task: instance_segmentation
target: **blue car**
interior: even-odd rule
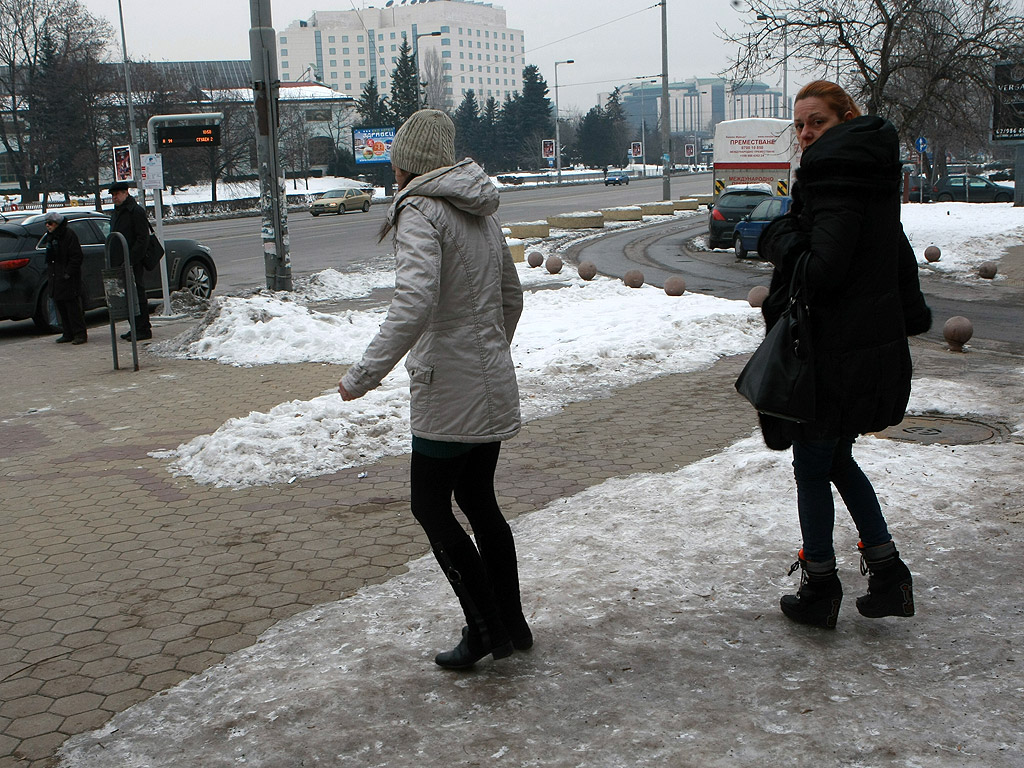
[[[787,213],[791,207],[792,198],[788,196],[773,196],[763,200],[748,214],[736,223],[733,238],[735,253],[738,258],[746,258],[751,250],[756,252],[758,239],[769,222]]]

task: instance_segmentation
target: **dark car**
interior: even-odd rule
[[[963,202],[1012,202],[1014,198],[1014,188],[1007,186],[993,183],[986,178],[978,176],[953,175],[937,181],[933,188],[933,195],[938,202],[958,201]]]
[[[47,278],[44,215],[36,214],[18,220],[0,224],[0,320],[19,320],[31,318],[40,329],[58,331],[60,326],[55,307],[50,296]],[[105,267],[105,240],[110,231],[110,218],[105,212],[87,211],[64,211],[68,225],[79,237],[84,255],[81,292],[84,309],[88,310],[106,306],[101,270]],[[185,290],[199,298],[208,298],[216,286],[217,272],[209,248],[191,239],[167,239],[164,244],[170,290]],[[146,273],[147,296],[155,299],[162,295],[160,269],[155,269]]]
[[[919,174],[912,174],[909,178],[909,202],[931,202],[932,198],[932,186],[927,176]]]
[[[712,206],[708,227],[708,244],[710,248],[733,246],[733,234],[736,223],[752,211],[762,201],[773,196],[768,186],[734,186],[726,187]]]
[[[605,187],[612,184],[617,185],[621,185],[623,184],[628,185],[630,180],[628,173],[621,171],[609,171],[605,177],[604,181]]]
[[[745,258],[751,250],[756,252],[758,239],[760,235],[769,222],[787,213],[791,205],[792,198],[788,196],[777,196],[766,199],[762,199],[751,212],[742,218],[735,226],[733,238],[735,253],[738,258]]]

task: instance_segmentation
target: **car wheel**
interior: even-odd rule
[[[314,217],[316,217],[320,214],[317,212],[311,212],[311,215]]]
[[[370,202],[365,200],[361,208],[362,212],[368,212],[370,209]]]
[[[748,253],[747,249],[743,245],[742,235],[736,233],[734,241],[734,248],[736,257],[741,259],[747,257]]]
[[[1000,202],[1011,202],[1011,196],[1004,194],[1000,194],[995,197],[995,202],[999,203]]]
[[[944,193],[945,194],[939,194],[937,198],[938,202],[952,202],[952,195]]]
[[[194,297],[198,299],[209,299],[212,294],[215,282],[214,276],[207,264],[198,259],[192,259],[185,264],[179,279],[179,290],[187,291]]]
[[[40,293],[37,308],[32,318],[34,324],[39,331],[57,333],[62,331],[63,327],[53,299],[49,285],[47,284]]]
[[[629,180],[628,178],[624,180],[624,182],[627,186],[629,184]]]

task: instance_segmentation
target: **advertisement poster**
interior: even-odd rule
[[[356,164],[391,164],[390,150],[396,131],[395,127],[376,127],[374,128],[353,128],[353,153]]]
[[[143,154],[140,158],[141,172],[140,187],[143,189],[160,190],[164,189],[162,158],[161,154]]]
[[[1019,141],[1024,140],[1024,64],[1010,63],[999,63],[994,66],[994,75],[996,94],[994,101],[992,139]]]
[[[642,143],[640,142],[631,142],[631,154],[633,158],[640,158],[643,154]]]
[[[542,142],[542,158],[551,159],[555,157],[555,141],[552,139],[544,139]]]
[[[128,145],[124,146],[115,146],[112,148],[113,158],[114,182],[130,182],[135,180],[135,174],[131,146]]]

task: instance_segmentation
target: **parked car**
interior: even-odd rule
[[[735,226],[733,240],[735,253],[738,258],[745,258],[751,250],[757,252],[757,243],[760,235],[769,222],[787,213],[791,207],[792,198],[788,196],[777,196],[766,199],[762,199],[748,215],[744,216]]]
[[[605,177],[604,181],[605,187],[612,184],[617,185],[621,185],[623,184],[628,185],[630,180],[628,173],[621,171],[609,171]]]
[[[735,185],[726,187],[711,207],[708,226],[708,244],[710,248],[733,246],[733,236],[735,225],[765,199],[773,196],[771,189],[767,184]]]
[[[984,177],[961,175],[953,175],[937,181],[933,188],[933,194],[936,200],[940,202],[960,201],[965,202],[1011,202],[1014,198],[1014,188],[994,183]]]
[[[912,174],[909,178],[909,202],[931,202],[932,198],[932,186],[926,175]],[[902,198],[902,181],[901,183],[901,200]]]
[[[34,214],[20,219],[0,224],[0,320],[19,320],[31,318],[39,329],[60,331],[59,318],[49,292],[45,254],[46,248],[44,214]],[[111,221],[108,214],[95,211],[64,211],[68,225],[79,237],[84,255],[81,290],[84,308],[88,310],[106,306],[101,270],[105,267],[105,241],[110,232]],[[198,298],[209,298],[215,288],[217,279],[216,267],[209,248],[192,239],[167,239],[164,243],[170,290],[186,290]],[[162,295],[160,269],[146,272],[147,297],[158,298]]]
[[[360,210],[364,212],[369,211],[372,197],[372,190],[368,191],[363,188],[350,187],[330,190],[323,193],[310,204],[310,213],[315,217],[323,213],[340,214],[350,210]]]

